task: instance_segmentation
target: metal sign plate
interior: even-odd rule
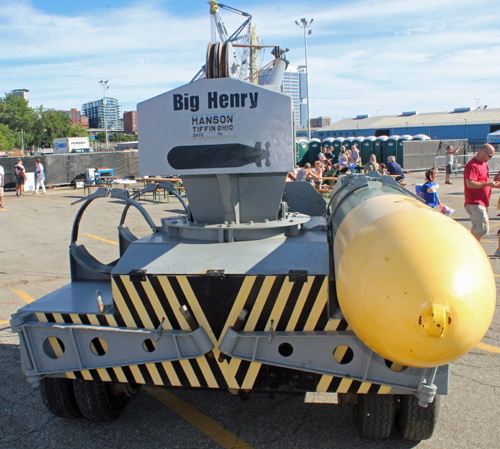
[[[286,172],[293,169],[293,134],[291,97],[273,92],[253,84],[230,78],[218,79],[204,79],[191,83],[138,104],[139,130],[139,154],[141,175],[173,175],[259,173],[273,173]]]

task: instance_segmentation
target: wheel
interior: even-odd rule
[[[402,395],[401,397],[399,414],[396,420],[396,426],[401,436],[405,439],[413,441],[419,441],[431,438],[438,420],[440,405],[440,396],[435,396],[434,401],[425,408],[418,405],[418,398],[413,395]]]
[[[393,395],[362,394],[358,396],[358,403],[355,410],[355,416],[356,426],[361,435],[365,438],[372,439],[382,439],[389,438],[396,415],[397,396]]]
[[[64,378],[43,378],[40,382],[40,390],[43,402],[48,410],[56,416],[69,419],[74,419],[82,416],[76,401],[73,380]]]
[[[114,388],[113,384],[108,382],[96,381],[88,381],[77,379],[74,385],[77,404],[83,416],[92,421],[98,422],[115,420],[121,415],[129,401],[130,397]]]

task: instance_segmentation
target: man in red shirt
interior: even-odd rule
[[[493,157],[495,150],[493,146],[488,143],[480,147],[474,158],[467,163],[464,173],[464,181],[465,209],[471,218],[472,226],[471,231],[475,238],[480,241],[484,235],[488,235],[489,229],[488,208],[491,195],[491,188],[500,188],[500,172],[495,176],[494,181],[490,181],[487,162]],[[499,248],[494,255],[500,255],[500,236],[499,239]]]

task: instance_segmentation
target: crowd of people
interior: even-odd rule
[[[361,161],[360,151],[355,143],[350,150],[342,146],[335,162],[336,157],[333,153],[333,147],[322,147],[317,157],[313,167],[310,163],[306,163],[303,168],[296,166],[294,171],[288,173],[287,181],[308,181],[318,186],[325,184],[331,184],[334,180],[330,179],[346,173],[363,173],[367,174],[372,171],[376,171],[382,175],[388,174],[394,176],[397,182],[404,182],[405,176],[402,168],[396,161],[395,156],[389,156],[387,164],[377,162],[376,154],[370,154],[370,159],[364,166]]]

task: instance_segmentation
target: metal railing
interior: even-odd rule
[[[452,166],[452,170],[454,174],[461,172],[465,169],[466,164],[475,156],[476,152],[472,152],[465,155],[459,155],[454,157],[454,162]],[[488,166],[490,171],[500,171],[500,154],[496,154],[488,161]],[[445,171],[445,156],[436,156],[434,162],[434,167],[437,167],[441,170]]]

